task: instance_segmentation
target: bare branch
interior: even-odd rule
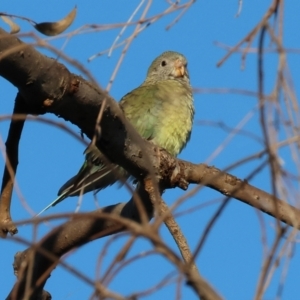
[[[11,218],[10,211],[11,198],[14,184],[15,176],[18,164],[18,151],[19,143],[25,120],[24,118],[20,120],[11,120],[10,126],[6,143],[6,162],[2,179],[1,193],[0,198],[0,236],[5,237],[8,232],[12,234],[17,233],[17,228],[13,223]],[[24,104],[24,100],[20,94],[17,94],[15,101],[14,111],[13,114],[23,114],[27,112],[26,107]]]

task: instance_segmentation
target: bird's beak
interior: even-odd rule
[[[174,67],[175,65],[174,73],[174,77],[183,77],[185,74],[186,73],[186,69],[183,63],[180,59],[177,59],[175,62]]]

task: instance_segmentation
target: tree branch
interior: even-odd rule
[[[139,222],[139,214],[132,198],[127,204],[123,203],[107,207],[102,210],[94,213],[88,214],[88,218],[84,216],[78,217],[76,215],[69,221],[51,231],[40,243],[29,248],[25,253],[36,253],[33,255],[27,255],[26,267],[20,282],[18,282],[11,293],[15,291],[19,296],[24,295],[24,289],[27,278],[28,266],[33,265],[34,272],[31,278],[32,283],[31,288],[34,295],[41,292],[47,278],[52,270],[58,262],[59,257],[72,249],[92,240],[124,230],[124,229],[132,231],[135,235],[144,232],[145,236],[149,238],[148,233],[144,226],[137,225],[132,220]],[[169,182],[168,186],[179,186],[182,181],[186,181],[205,185],[219,191],[225,195],[230,196],[257,208],[275,217],[277,212],[275,204],[271,195],[250,185],[246,182],[239,179],[229,174],[203,164],[197,165],[184,161],[178,160],[177,168],[174,169],[174,158],[162,149],[160,152],[161,168],[164,172],[164,182],[168,182],[168,178],[172,177],[174,180]],[[300,211],[284,202],[276,198],[280,220],[299,229]],[[198,293],[203,291],[200,278],[195,275],[194,268],[185,269],[181,266],[189,281],[189,276],[191,276],[194,288]],[[150,219],[152,212],[151,199],[144,189],[144,187],[140,187],[140,197],[148,206],[146,210]],[[173,175],[166,171],[173,169]],[[205,299],[219,299],[217,298],[202,298]],[[131,219],[126,222],[124,218]],[[95,219],[90,217],[95,215]],[[33,297],[29,299],[37,299]]]
[[[9,231],[13,235],[18,231],[16,227],[13,223],[11,217],[10,210],[11,200],[15,176],[17,170],[18,162],[18,151],[19,143],[25,121],[25,117],[20,120],[11,120],[10,126],[7,139],[5,144],[6,146],[6,160],[3,173],[1,190],[0,201],[0,236],[5,237]],[[15,100],[15,104],[13,114],[26,114],[26,107],[24,104],[24,100],[20,94],[18,93]]]
[[[226,196],[232,197],[258,209],[291,226],[300,229],[300,210],[290,205],[285,201],[279,199],[270,194],[251,185],[246,181],[244,181],[232,175],[222,171],[214,167],[212,167],[202,164],[196,165],[185,162],[183,166],[186,180],[190,183],[197,183],[211,188],[220,192]]]

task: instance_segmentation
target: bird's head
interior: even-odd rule
[[[147,77],[146,81],[158,81],[163,80],[174,79],[189,82],[189,77],[187,67],[187,61],[185,57],[181,54],[177,52],[172,51],[168,51],[163,53],[154,60],[150,66],[148,70]]]

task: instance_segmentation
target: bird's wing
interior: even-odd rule
[[[155,131],[157,126],[158,116],[160,112],[161,105],[161,101],[160,97],[157,97],[157,86],[153,85],[154,86],[141,86],[129,93],[124,96],[120,101],[120,105],[123,110],[126,117],[139,133],[143,138],[150,140],[155,136]]]

